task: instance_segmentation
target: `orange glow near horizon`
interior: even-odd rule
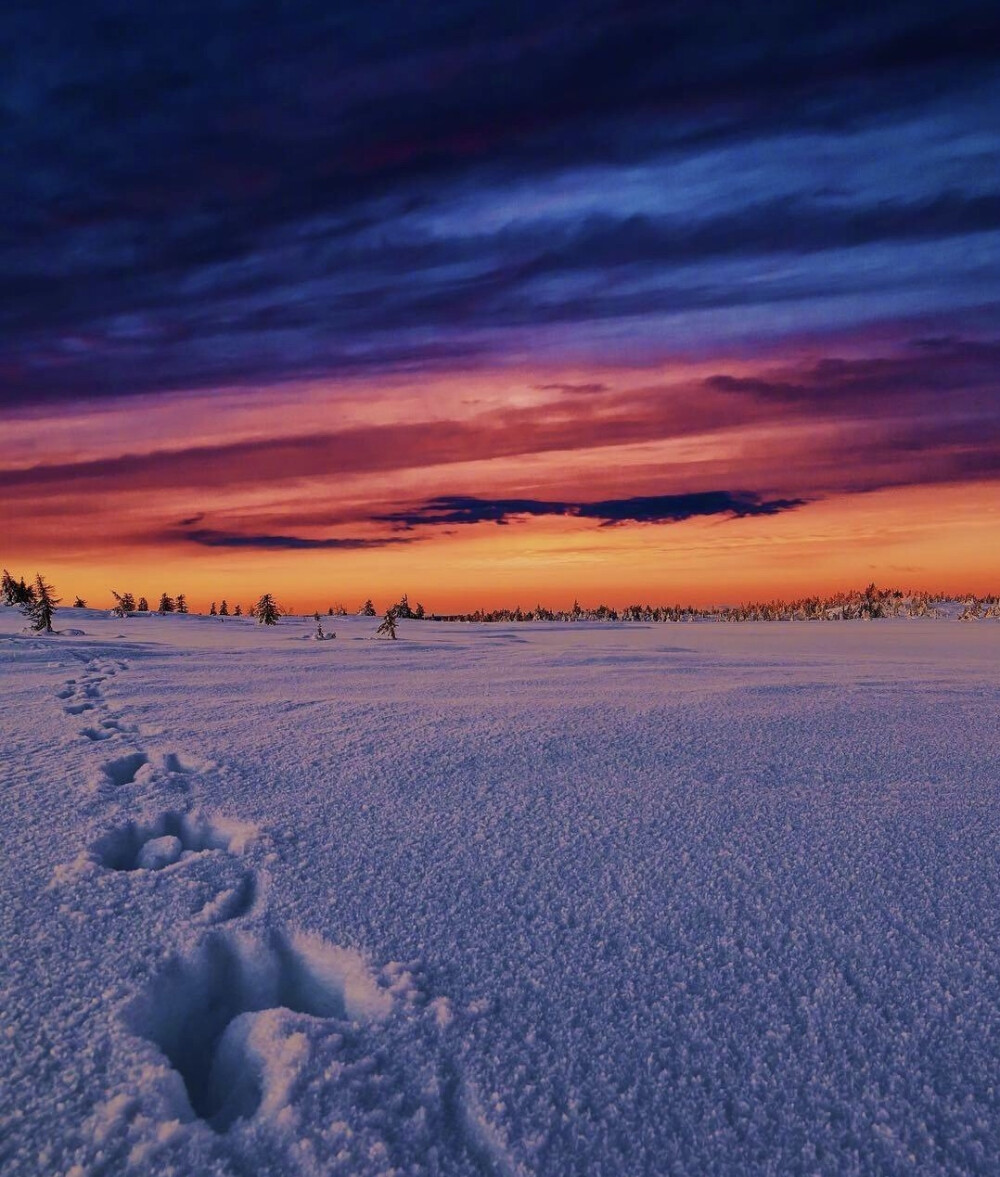
[[[799,387],[827,369],[801,357],[789,361],[674,362],[653,370],[473,372],[429,381],[294,385],[279,389],[152,397],[108,407],[16,415],[2,438],[4,539],[0,560],[19,576],[42,570],[70,602],[76,593],[98,607],[111,606],[111,588],[148,597],[183,591],[197,610],[223,598],[246,607],[264,590],[298,613],[342,604],[351,612],[368,596],[384,607],[405,593],[431,611],[454,612],[486,607],[652,602],[704,605],[832,592],[868,584],[987,593],[997,591],[1000,500],[996,482],[977,475],[967,422],[935,424],[943,440],[926,443],[931,401],[824,394],[803,398]],[[615,515],[643,495],[687,499],[721,494],[752,503],[744,516],[709,506],[657,522]],[[455,501],[485,513],[478,523],[437,518],[427,504]],[[906,356],[876,361],[909,370]],[[605,517],[587,510],[608,503]]]
[[[404,593],[434,613],[508,606],[566,608],[577,598],[586,605],[643,603],[708,605],[836,592],[870,583],[936,591],[996,593],[996,572],[983,567],[983,558],[1000,530],[1000,502],[989,483],[969,488],[899,490],[813,504],[804,511],[773,518],[726,521],[696,520],[667,525],[638,525],[604,528],[576,519],[525,520],[500,527],[484,522],[452,535],[402,548],[355,552],[264,552],[168,551],[143,558],[80,562],[39,551],[8,561],[17,574],[33,575],[37,563],[70,605],[76,593],[94,607],[112,606],[110,588],[146,596],[154,608],[161,592],[185,592],[193,611],[206,612],[211,601],[248,606],[264,591],[271,591],[289,611],[306,613],[341,604],[353,613],[368,596],[384,609]]]

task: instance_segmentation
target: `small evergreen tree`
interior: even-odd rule
[[[189,610],[185,594],[178,594],[176,598],[176,611],[181,614],[187,614]]]
[[[397,617],[407,619],[412,618],[412,612],[408,600],[408,595],[404,593],[399,603],[394,607],[394,611]]]
[[[368,617],[373,617],[377,615],[371,599],[367,599],[359,611],[360,615]]]
[[[86,601],[79,596],[75,597],[73,608],[86,608]]]
[[[217,607],[215,601],[213,601],[210,606],[209,615],[212,616],[216,616],[218,612]]]
[[[225,599],[223,599],[220,606],[219,611],[219,616],[229,616],[229,610],[227,602]]]
[[[32,631],[53,633],[52,620],[56,606],[61,599],[54,596],[53,587],[45,582],[40,573],[37,574],[31,599],[22,605],[23,614],[30,619]]]
[[[243,612],[241,604],[237,603],[234,609],[234,616],[239,617],[243,616]]]
[[[111,614],[120,618],[125,618],[135,611],[135,601],[132,593],[120,594],[114,590],[111,590],[116,602],[112,609]]]
[[[264,594],[259,599],[254,608],[253,612],[259,625],[275,625],[282,614],[272,595]]]
[[[30,604],[35,600],[35,589],[31,586],[27,585],[23,577],[18,583],[5,568],[0,581],[0,594],[5,604],[23,606]]]
[[[423,605],[419,602],[413,608],[411,616],[415,619],[423,619],[425,616],[425,610]]]
[[[393,640],[397,640],[396,621],[396,616],[394,610],[390,607],[386,612],[379,626],[376,631],[376,637],[383,637]]]
[[[147,600],[144,596],[140,596],[136,607],[139,612],[149,612],[149,605]]]
[[[20,606],[31,605],[35,597],[35,588],[31,585],[25,584],[25,578],[16,581],[4,567],[4,572],[0,578],[0,597],[5,605],[16,605]]]
[[[164,592],[161,596],[158,607],[158,612],[161,614],[171,613],[175,611],[175,604],[174,599]]]
[[[18,599],[18,585],[7,569],[4,568],[0,577],[0,597],[6,605],[11,606],[20,603]]]

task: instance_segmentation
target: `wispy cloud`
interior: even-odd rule
[[[201,528],[189,529],[180,528],[170,532],[164,537],[211,548],[221,548],[294,551],[320,550],[360,551],[416,542],[416,537],[388,537],[376,538],[336,537],[314,538],[289,535],[246,534]]]

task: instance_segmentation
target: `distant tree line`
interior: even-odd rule
[[[632,604],[618,610],[603,603],[586,609],[576,600],[569,610],[554,610],[538,604],[533,609],[503,608],[462,613],[428,615],[421,603],[410,606],[407,594],[386,609],[375,636],[396,639],[399,619],[490,623],[611,621],[657,623],[709,620],[724,622],[867,620],[884,618],[940,616],[942,603],[958,601],[962,607],[958,620],[1000,619],[1000,595],[951,594],[899,588],[881,589],[871,582],[865,589],[790,599],[776,599],[725,606],[712,606]],[[39,573],[33,582],[14,577],[5,567],[0,578],[0,603],[23,609],[33,628],[52,633],[52,618],[60,599]],[[271,626],[290,613],[269,593],[264,593],[246,613],[260,624]],[[111,590],[114,601],[111,613],[118,618],[151,611],[147,597]],[[190,612],[186,595],[161,593],[156,611],[159,615]],[[218,606],[213,600],[208,615],[222,618],[245,616],[240,603],[231,608],[224,598]],[[360,616],[375,618],[379,615],[370,597],[357,609]],[[328,616],[347,616],[348,610],[340,603],[328,607]],[[77,595],[73,601],[74,608],[86,608],[86,601]],[[313,615],[318,624],[321,616],[317,610]]]
[[[776,621],[811,621],[868,620],[893,617],[929,617],[939,615],[943,602],[956,599],[953,595],[919,590],[879,589],[873,582],[864,589],[824,596],[812,596],[788,600],[780,599],[729,606],[703,607],[677,604],[669,605],[632,604],[619,610],[603,604],[585,609],[576,600],[570,610],[553,610],[538,604],[534,609],[508,608],[475,611],[462,614],[432,615],[432,619],[465,622],[502,623],[544,621],[549,622],[614,621],[658,623],[710,620],[729,623]],[[963,594],[957,598],[964,606],[958,619],[1000,618],[1000,597]]]

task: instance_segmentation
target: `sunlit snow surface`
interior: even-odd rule
[[[131,617],[62,609],[56,624],[84,632],[46,639],[24,634],[16,611],[0,609],[0,838],[0,1170],[5,1174],[527,1174],[964,1173],[996,1171],[1000,1143],[1000,624],[921,620],[845,624],[472,626],[401,622],[399,642],[372,642],[375,620],[330,619],[337,640],[314,642],[315,621],[286,620],[270,631],[239,619]]]

